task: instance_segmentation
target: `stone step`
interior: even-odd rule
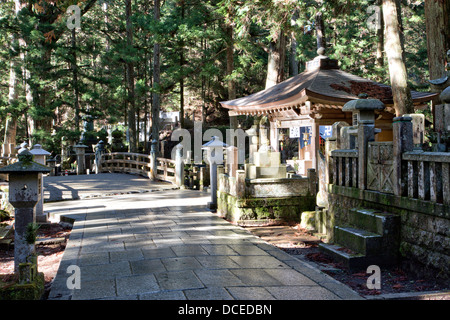
[[[357,253],[368,256],[373,255],[379,254],[382,248],[382,236],[378,234],[370,232],[365,230],[348,227],[335,226],[334,231],[334,243],[345,247]]]
[[[358,208],[350,209],[349,220],[349,224],[354,227],[357,228],[381,235],[385,233],[386,228],[390,226],[390,221],[394,220],[398,218],[398,216],[387,212],[383,212],[379,210],[372,209]]]
[[[338,263],[342,264],[344,268],[351,270],[351,271],[360,269],[366,267],[367,260],[365,255],[354,253],[348,252],[347,248],[339,245],[333,244],[320,243],[318,247],[319,247],[319,251],[323,253],[331,258]]]
[[[328,244],[322,243],[318,246],[320,251],[342,265],[343,267],[347,269],[351,272],[367,270],[367,267],[371,265],[377,265],[381,267],[390,266],[394,265],[398,263],[397,258],[381,254],[380,255],[366,256],[362,254],[351,252],[345,247],[335,244]]]

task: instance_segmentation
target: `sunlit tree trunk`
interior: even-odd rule
[[[234,70],[234,46],[233,31],[233,27],[230,25],[226,27],[227,39],[227,76],[231,76]],[[228,99],[231,100],[236,99],[236,88],[234,79],[228,79]],[[230,129],[237,129],[238,125],[237,116],[230,116]]]
[[[298,75],[299,67],[299,63],[297,57],[297,53],[296,53],[298,45],[297,39],[295,30],[294,32],[293,30],[291,33],[291,42],[290,63],[290,76],[294,76]],[[298,11],[296,11],[293,15],[291,19],[291,25],[295,25],[298,18]],[[296,30],[296,28],[293,29]]]
[[[72,82],[74,98],[74,107],[75,117],[74,115],[75,129],[77,132],[80,128],[80,118],[79,99],[78,76],[77,56],[76,51],[76,30],[74,27],[72,30],[72,39],[71,37],[72,45],[72,65],[71,65],[73,76]]]
[[[17,59],[18,58],[14,57],[11,59],[10,66],[9,88],[8,103],[13,109],[18,102],[18,82],[17,75],[16,71],[18,67]],[[11,113],[6,122],[5,128],[4,143],[5,144],[15,143],[16,138],[17,122],[17,116],[13,113]],[[18,44],[15,36],[13,36],[12,41],[13,45],[12,46],[12,51]]]
[[[136,118],[135,98],[134,81],[134,65],[131,61],[127,61],[127,78],[128,100],[128,117],[129,139],[129,148],[130,152],[137,152],[137,141]],[[131,19],[131,0],[126,0],[126,28],[127,44],[130,49],[133,44],[133,33]]]
[[[380,9],[379,22],[377,26],[377,44],[376,57],[376,61],[377,65],[381,67],[384,66],[384,22],[382,8],[382,0],[378,0],[378,4]]]
[[[399,23],[400,11],[400,1],[396,0],[383,0],[383,14],[385,25],[385,33],[386,37],[385,41],[385,50],[389,65],[390,80],[391,84],[394,103],[394,107],[396,111],[396,115],[400,116],[404,114],[414,113],[414,109],[411,97],[411,91],[407,84],[407,73],[404,61],[404,55],[401,37],[401,24]]]
[[[159,141],[159,122],[160,100],[159,88],[160,84],[160,44],[155,42],[153,53],[153,89],[155,90],[153,94],[152,105],[152,139]],[[160,22],[160,0],[154,0],[154,17],[155,21]]]
[[[271,42],[269,49],[268,65],[267,70],[266,84],[265,89],[269,88],[283,81],[284,79],[284,67],[286,52],[286,44],[284,32],[280,31],[278,38],[276,40]]]

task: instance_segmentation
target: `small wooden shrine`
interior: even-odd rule
[[[343,105],[349,101],[357,99],[363,93],[369,98],[381,100],[387,107],[383,110],[376,111],[375,127],[382,130],[376,136],[377,141],[392,141],[392,120],[395,114],[391,87],[339,70],[338,61],[325,56],[323,48],[320,48],[316,58],[306,64],[305,71],[274,86],[251,95],[233,100],[221,102],[222,107],[229,109],[229,116],[247,115],[256,116],[266,116],[270,122],[270,146],[275,151],[282,151],[284,137],[287,133],[290,138],[298,138],[298,153],[297,157],[301,168],[300,172],[306,173],[307,168],[317,168],[316,159],[317,151],[323,141],[332,134],[332,123],[343,121],[351,125],[358,119],[352,119],[352,113],[342,111]],[[439,94],[435,93],[419,92],[411,91],[414,107],[423,108]]]

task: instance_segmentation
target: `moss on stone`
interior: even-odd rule
[[[315,206],[315,197],[311,196],[276,198],[248,198],[240,199],[231,195],[219,191],[218,196],[218,211],[228,219],[232,221],[262,219],[281,219],[287,221],[299,221],[301,212],[306,211],[314,210]]]
[[[7,284],[0,288],[0,300],[40,300],[44,293],[44,289],[45,282],[43,273],[38,273],[34,280],[30,283],[21,284],[19,283]]]

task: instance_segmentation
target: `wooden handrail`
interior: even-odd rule
[[[113,153],[103,153],[100,168],[100,172],[108,172],[131,173],[151,178],[151,160],[150,155],[145,154],[122,152],[115,152]],[[174,183],[175,181],[175,161],[171,159],[157,158],[157,166],[156,164],[157,172],[154,174],[156,179],[167,181]]]

